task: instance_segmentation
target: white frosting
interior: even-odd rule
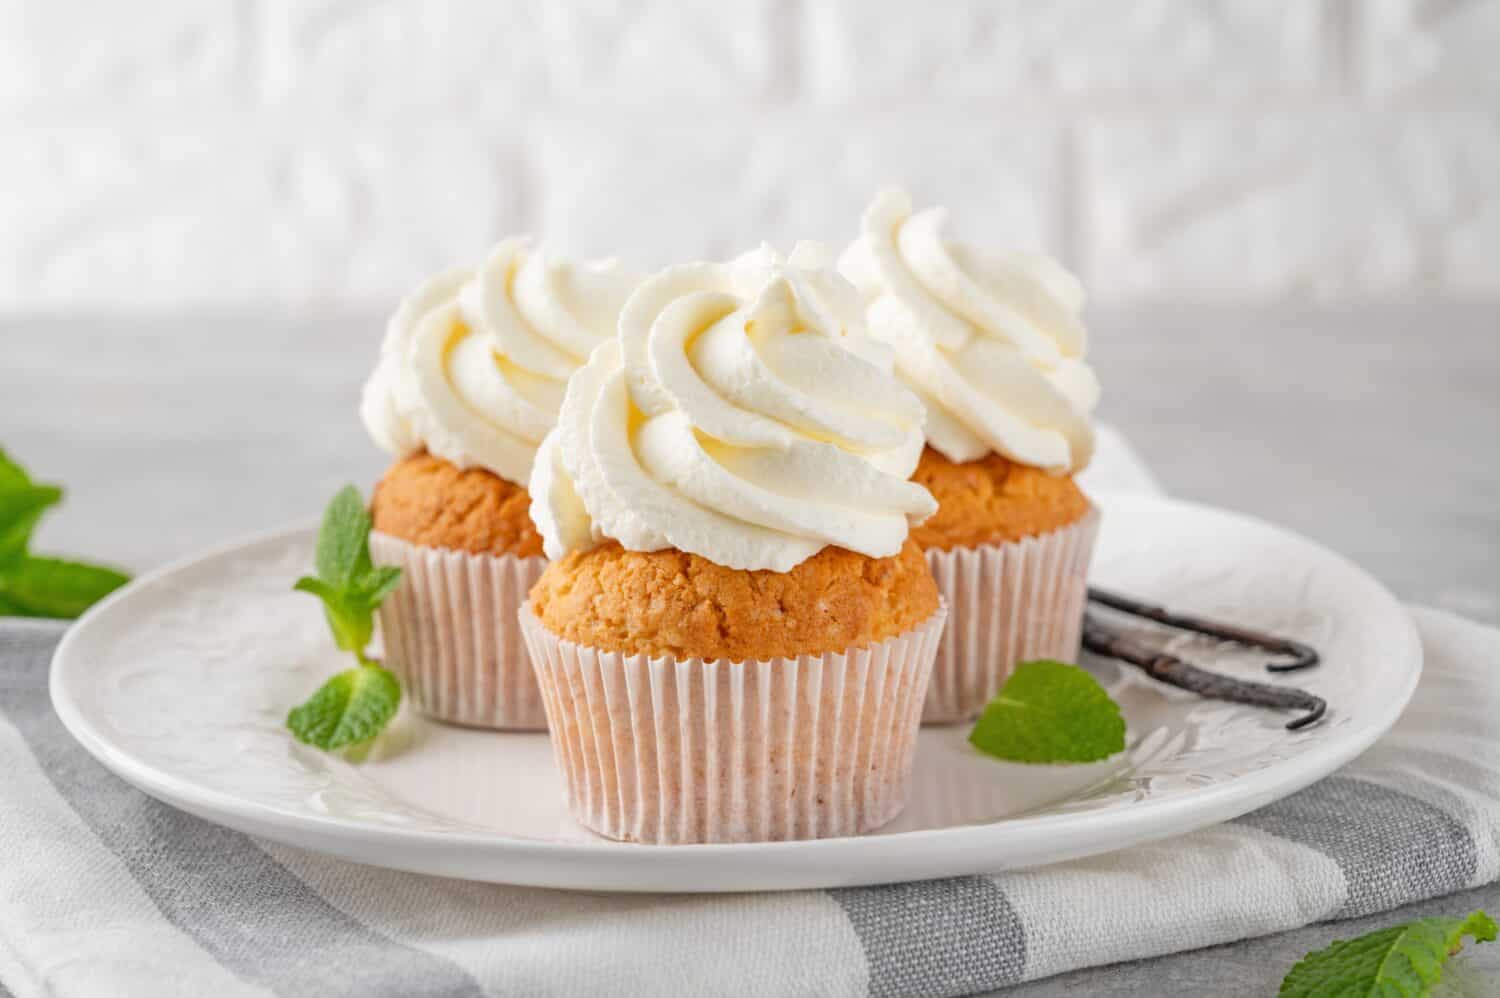
[[[424,449],[461,467],[481,466],[518,485],[527,483],[537,448],[556,420],[568,377],[585,362],[593,348],[613,335],[618,314],[638,278],[613,260],[574,264],[554,258],[524,238],[510,238],[497,245],[478,269],[449,271],[427,281],[403,301],[389,322],[378,365],[364,387],[361,416],[375,443],[400,458]]]
[[[864,337],[857,293],[827,266],[820,249],[805,243],[784,261],[766,247],[725,264],[699,263],[670,267],[642,283],[621,312],[618,339],[601,345],[569,383],[558,426],[544,443],[531,480],[532,513],[551,558],[609,537],[636,552],[676,548],[736,569],[788,571],[830,543],[877,558],[898,553],[910,527],[937,508],[927,491],[908,480],[923,449],[922,403],[892,376],[889,351]]]
[[[909,195],[895,189],[878,194],[863,216],[861,237],[839,259],[839,269],[862,291],[870,334],[895,349],[896,371],[927,405],[927,442],[953,462],[971,461],[995,451],[1015,461],[1060,473],[1075,472],[1087,465],[1095,445],[1089,416],[1099,400],[1099,385],[1085,360],[1086,334],[1079,317],[1084,297],[1080,282],[1049,257],[1028,253],[988,254],[944,238],[945,208],[931,208],[913,215]]]

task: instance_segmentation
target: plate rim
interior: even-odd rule
[[[247,534],[151,569],[97,604],[67,628],[49,663],[48,698],[65,728],[89,754],[120,778],[164,803],[237,830],[347,859],[351,857],[308,842],[312,836],[352,847],[389,847],[396,855],[353,860],[415,872],[464,877],[447,862],[421,862],[423,849],[489,856],[516,868],[467,879],[534,886],[610,891],[661,891],[661,886],[633,885],[640,875],[601,887],[595,878],[567,875],[625,859],[634,874],[660,873],[722,859],[774,862],[796,858],[816,868],[831,857],[851,855],[861,865],[910,859],[913,853],[935,851],[954,859],[917,879],[1038,866],[1178,836],[1222,823],[1298,791],[1352,761],[1392,728],[1414,695],[1425,665],[1420,639],[1407,608],[1383,583],[1341,554],[1292,530],[1247,513],[1169,496],[1098,489],[1092,497],[1106,511],[1119,504],[1172,508],[1231,519],[1287,536],[1333,560],[1398,610],[1395,619],[1402,645],[1391,657],[1410,662],[1402,685],[1365,726],[1252,772],[1168,798],[1141,801],[1125,809],[1009,817],[998,821],[861,836],[754,843],[715,843],[657,846],[621,842],[530,839],[492,832],[438,831],[364,823],[352,818],[309,814],[209,787],[141,760],[97,731],[66,687],[64,675],[96,620],[161,579],[250,547],[287,541],[318,529],[313,520]],[[1081,847],[1050,861],[998,865],[982,869],[968,869],[984,852],[1005,848],[1008,839],[1101,832],[1118,843]],[[798,878],[809,888],[890,882],[910,876],[886,878],[838,874],[847,862],[823,875]],[[724,884],[685,885],[669,889],[708,892],[783,889],[780,883],[765,886],[729,876]],[[1182,811],[1192,816],[1178,826]]]

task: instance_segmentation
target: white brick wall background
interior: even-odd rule
[[[421,0],[0,0],[0,313],[271,308],[382,308],[426,272],[473,255],[504,232],[531,230],[577,252],[626,254],[648,262],[730,252],[758,240],[847,239],[876,185],[898,180],[954,209],[956,226],[970,237],[1048,248],[1079,270],[1100,300],[1500,298],[1500,0],[1009,0],[704,0],[522,0],[510,3]]]

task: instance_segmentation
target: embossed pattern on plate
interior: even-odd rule
[[[1102,660],[1089,663],[1123,706],[1132,744],[1123,758],[1089,766],[1033,767],[998,763],[970,750],[966,725],[922,730],[909,804],[893,824],[863,838],[743,845],[648,847],[602,842],[579,829],[565,814],[546,736],[472,731],[430,723],[406,708],[361,765],[296,744],[281,727],[285,712],[345,661],[332,649],[316,602],[289,589],[310,562],[313,531],[308,527],[244,542],[144,577],[89,613],[65,638],[52,668],[52,698],[65,724],[95,756],[128,781],[173,805],[241,830],[362,862],[472,879],[601,890],[757,890],[885,882],[1043,864],[1158,839],[1222,821],[1293,792],[1354,757],[1394,723],[1418,681],[1421,654],[1412,625],[1395,599],[1356,567],[1294,534],[1233,514],[1156,497],[1102,497],[1104,528],[1091,575],[1097,582],[1177,607],[1284,632],[1320,647],[1326,663],[1311,672],[1275,679],[1262,672],[1263,657],[1196,639],[1177,639],[1192,658],[1221,671],[1307,686],[1332,704],[1325,724],[1289,733],[1280,714],[1208,701],[1156,684],[1135,670]]]

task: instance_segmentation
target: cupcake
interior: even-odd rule
[[[546,725],[545,713],[515,620],[518,608],[545,566],[542,541],[532,523],[526,486],[538,446],[555,422],[567,379],[597,344],[612,337],[619,310],[637,281],[614,260],[576,265],[560,260],[518,237],[498,244],[478,269],[455,270],[431,279],[403,301],[388,325],[380,359],[362,394],[361,416],[374,441],[397,458],[373,492],[371,549],[373,561],[403,568],[402,583],[379,611],[387,663],[398,673],[418,710],[439,720],[482,727],[538,730]]]
[[[861,291],[870,335],[894,349],[896,374],[919,396],[926,410],[926,446],[914,477],[937,498],[938,512],[913,532],[951,609],[929,689],[923,721],[943,723],[977,716],[1018,662],[1036,658],[1077,659],[1088,567],[1099,516],[1072,477],[1089,462],[1094,441],[1090,415],[1099,397],[1098,381],[1085,362],[1086,336],[1079,315],[1084,295],[1078,281],[1053,260],[1036,254],[989,254],[949,240],[943,232],[946,210],[933,208],[914,214],[907,193],[891,190],[878,195],[863,216],[861,235],[839,259],[839,268]]]
[[[521,614],[570,808],[581,825],[610,838],[649,843],[764,841],[859,834],[887,822],[903,805],[923,699],[946,610],[909,528],[936,509],[928,491],[908,480],[923,450],[921,403],[891,375],[889,352],[864,337],[857,297],[805,244],[784,261],[766,249],[729,263],[672,266],[642,283],[622,311],[618,338],[599,347],[569,384],[558,427],[544,441],[532,475],[533,514],[552,559]]]

